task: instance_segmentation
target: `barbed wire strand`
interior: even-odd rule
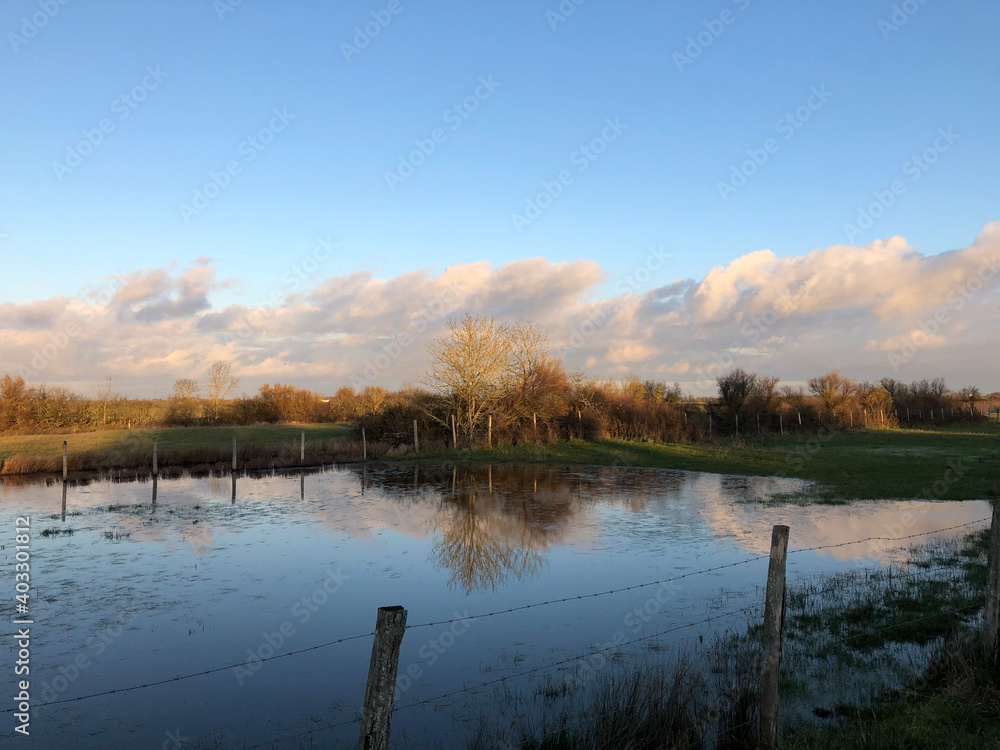
[[[32,708],[38,708],[76,702],[98,697],[134,691],[212,674],[231,669],[248,666],[248,661],[233,664],[129,687],[112,689],[81,696],[35,704]],[[254,664],[272,661],[320,649],[345,642],[373,636],[375,632],[370,632],[340,639],[256,660]],[[14,708],[0,711],[0,713],[12,713],[18,709]]]

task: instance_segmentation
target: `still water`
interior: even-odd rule
[[[990,516],[987,502],[889,502],[836,506],[767,504],[772,495],[809,491],[800,480],[622,468],[368,465],[236,477],[211,475],[125,481],[104,478],[64,485],[58,482],[0,485],[0,560],[9,591],[0,600],[4,621],[14,620],[14,526],[18,515],[31,518],[31,702],[68,701],[33,711],[29,738],[16,737],[20,748],[137,748],[348,747],[357,742],[358,724],[341,724],[356,719],[364,692],[372,639],[365,637],[263,662],[257,658],[280,655],[372,631],[378,606],[403,605],[410,625],[456,619],[461,621],[407,630],[401,651],[392,745],[400,747],[460,747],[481,716],[494,717],[511,688],[528,697],[581,673],[603,644],[646,638],[623,649],[627,659],[643,659],[652,650],[681,650],[727,628],[743,629],[755,613],[731,612],[762,604],[767,559],[704,573],[697,572],[768,554],[772,525],[789,524],[791,550],[882,536],[913,535]],[[788,555],[788,579],[902,560],[906,552],[891,544],[863,543]],[[668,584],[541,606],[476,620],[475,615],[688,575]],[[13,696],[16,646],[6,637],[0,683],[5,699]],[[77,697],[150,683],[235,665],[193,678],[76,701]],[[477,689],[478,684],[530,670],[530,674]],[[12,737],[13,717],[5,712],[3,736]],[[547,669],[535,668],[579,656],[584,658]]]

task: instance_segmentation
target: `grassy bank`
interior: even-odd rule
[[[187,427],[132,430],[112,430],[93,432],[0,437],[0,474],[11,475],[62,471],[62,442],[67,441],[70,471],[149,468],[151,459],[153,440],[157,440],[159,462],[162,467],[210,464],[231,460],[233,438],[240,448],[242,465],[253,465],[274,460],[278,466],[298,460],[301,432],[306,432],[307,458],[320,458],[331,452],[330,440],[347,437],[349,424],[274,425],[242,427]],[[353,456],[353,446],[343,445],[343,449]]]
[[[927,497],[958,500],[1000,498],[1000,424],[985,423],[927,430],[844,430],[834,434],[770,436],[703,443],[660,444],[617,441],[576,441],[546,444],[525,444],[467,451],[438,451],[420,455],[427,460],[466,460],[471,462],[573,464],[652,467],[746,475],[798,477],[819,482],[822,501]]]

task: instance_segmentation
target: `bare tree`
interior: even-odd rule
[[[750,397],[757,382],[757,375],[746,371],[741,368],[736,368],[728,373],[718,377],[717,382],[720,400],[725,409],[731,414],[736,415],[741,413],[745,404]]]
[[[972,412],[975,406],[982,398],[981,392],[979,388],[975,386],[966,386],[959,390],[958,394]]]
[[[211,412],[211,418],[217,419],[221,402],[231,394],[239,384],[239,378],[232,375],[232,362],[217,359],[210,367],[207,374],[206,390]]]
[[[93,390],[95,395],[95,400],[98,404],[101,414],[101,424],[106,425],[108,421],[108,405],[119,398],[117,391],[117,381],[115,377],[111,375],[107,375],[104,379],[94,386]]]
[[[837,407],[839,406],[855,392],[856,388],[855,384],[847,378],[841,376],[838,371],[832,371],[826,374],[808,381],[808,386],[811,392],[819,398],[823,405],[825,412],[832,415]]]
[[[431,370],[423,380],[429,387],[445,396],[457,415],[457,421],[471,446],[475,429],[485,417],[513,387],[510,363],[510,356],[512,348],[511,329],[494,318],[474,317],[468,314],[463,318],[447,322],[449,333],[436,339],[429,347]]]

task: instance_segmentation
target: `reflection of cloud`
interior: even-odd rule
[[[930,532],[979,520],[991,516],[990,504],[984,501],[944,502],[906,501],[888,502],[857,502],[849,506],[731,506],[715,505],[705,510],[704,518],[716,536],[728,535],[736,538],[752,554],[769,555],[770,537],[760,534],[747,534],[748,516],[754,516],[753,524],[758,529],[765,520],[768,525],[785,524],[790,526],[789,549],[841,544],[871,537],[899,537]],[[932,537],[928,536],[900,542],[869,542],[817,550],[816,555],[847,561],[854,560],[884,564],[908,560],[907,547],[928,542]],[[949,533],[961,535],[975,529],[966,528]]]
[[[281,296],[279,305],[213,304],[213,296],[234,282],[218,279],[210,260],[202,257],[186,269],[152,268],[130,273],[107,303],[61,297],[0,306],[0,345],[10,363],[29,362],[34,351],[50,343],[49,336],[72,325],[82,328],[44,372],[47,382],[87,383],[111,372],[123,378],[166,384],[179,377],[199,377],[208,361],[230,358],[249,389],[278,378],[294,378],[296,385],[324,391],[348,382],[397,335],[409,334],[415,345],[401,347],[384,374],[386,385],[396,385],[427,369],[426,343],[444,331],[446,319],[467,312],[494,315],[504,320],[528,319],[547,329],[554,351],[568,346],[568,369],[585,366],[594,377],[616,376],[630,370],[649,378],[689,377],[691,387],[723,351],[737,351],[745,366],[799,381],[819,373],[801,369],[841,367],[856,379],[878,379],[886,372],[886,352],[909,337],[938,309],[949,310],[949,324],[913,364],[913,378],[941,375],[996,388],[995,366],[977,354],[993,330],[1000,273],[988,273],[967,299],[961,290],[979,271],[1000,260],[1000,222],[993,222],[968,247],[931,256],[922,255],[901,236],[859,247],[839,245],[781,258],[769,250],[756,250],[708,272],[703,279],[676,280],[642,295],[628,293],[609,299],[594,299],[595,289],[607,279],[599,264],[585,260],[556,263],[533,257],[495,266],[483,261],[452,265],[436,275],[420,269],[382,280],[368,271],[322,278],[311,289]],[[578,340],[585,321],[604,320],[604,310],[614,310],[609,321]]]

